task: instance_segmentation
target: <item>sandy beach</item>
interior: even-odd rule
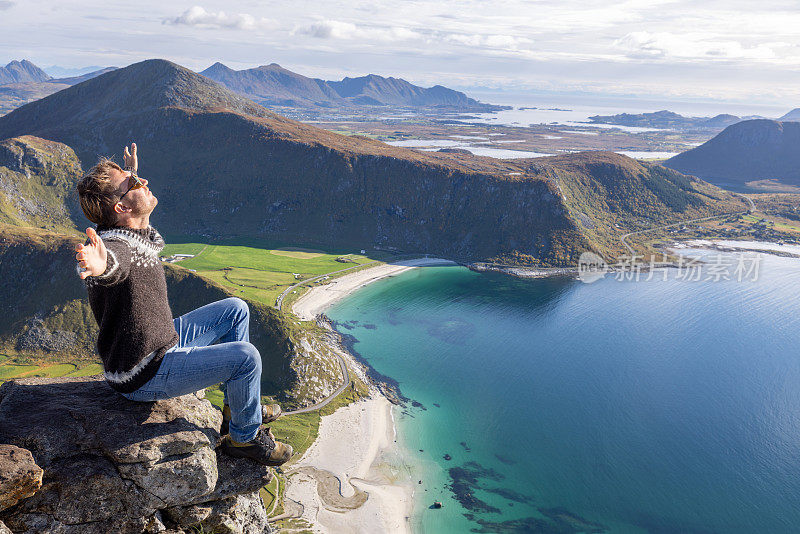
[[[314,526],[314,532],[337,534],[360,533],[411,533],[408,519],[411,515],[413,487],[400,450],[396,446],[391,402],[376,392],[372,397],[337,410],[334,414],[323,417],[318,438],[301,459],[288,470],[289,477],[285,497],[302,504],[302,518]]]
[[[333,303],[356,290],[380,279],[396,275],[417,267],[443,265],[455,265],[452,261],[439,258],[421,258],[380,265],[334,279],[331,283],[320,286],[314,287],[294,303],[291,311],[302,320],[311,320],[322,312]]]
[[[285,496],[301,505],[301,517],[314,526],[314,532],[337,534],[360,533],[411,533],[409,520],[412,511],[414,487],[412,483],[411,470],[404,458],[404,450],[396,444],[396,431],[392,413],[392,405],[378,390],[373,390],[370,397],[322,418],[318,437],[302,458],[291,466]],[[337,278],[328,284],[312,288],[293,305],[292,311],[303,320],[311,320],[336,301],[373,282],[417,267],[455,264],[448,260],[436,258],[422,258],[377,266]],[[347,358],[349,365],[357,365],[354,359]]]

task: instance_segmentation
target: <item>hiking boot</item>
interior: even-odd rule
[[[224,438],[220,447],[222,452],[230,456],[240,458],[248,458],[266,466],[280,466],[291,458],[293,450],[290,445],[276,441],[269,428],[265,429],[259,429],[258,433],[254,439],[246,443],[237,443],[228,435]]]
[[[266,424],[274,421],[282,415],[282,410],[279,404],[273,404],[269,405],[261,405],[262,415],[262,424]],[[223,418],[220,430],[220,435],[223,436],[229,433],[229,425],[231,418],[230,406],[224,405],[222,410]]]

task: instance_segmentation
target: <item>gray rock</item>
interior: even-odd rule
[[[0,519],[15,533],[111,534],[176,532],[190,525],[227,532],[271,532],[257,490],[271,480],[272,470],[250,461],[220,456],[215,450],[221,416],[211,404],[193,394],[154,403],[133,403],[116,394],[100,377],[53,379],[32,378],[10,381],[0,386],[0,445],[0,451],[13,449],[17,456],[27,454],[33,466],[41,466],[40,489],[24,500],[9,501],[8,509],[0,511]]]
[[[21,500],[32,496],[41,487],[43,471],[35,462],[30,452],[24,449],[11,445],[0,444],[0,511],[15,505]]]
[[[197,528],[217,534],[260,534],[271,531],[267,525],[267,514],[258,492],[248,494],[238,495],[204,504],[185,507],[178,507],[167,510],[167,515],[181,528]]]

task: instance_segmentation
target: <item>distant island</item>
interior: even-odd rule
[[[713,117],[686,117],[674,112],[666,110],[662,110],[657,112],[636,114],[625,113],[607,116],[598,115],[589,117],[591,122],[597,124],[608,124],[635,127],[686,130],[700,129],[705,130],[720,130],[732,124],[742,121],[743,119],[737,116],[729,114],[720,114]]]
[[[463,93],[438,85],[428,88],[417,86],[403,79],[372,74],[353,78],[347,77],[339,81],[329,81],[307,77],[284,68],[275,63],[244,70],[234,70],[218,62],[199,73],[230,89],[263,105],[308,108],[332,108],[374,106],[429,108],[462,112],[494,112],[511,107],[483,103],[468,97]]]

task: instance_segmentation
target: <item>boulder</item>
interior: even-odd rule
[[[0,444],[0,511],[15,505],[21,500],[31,496],[41,487],[43,471],[35,462],[31,453],[24,449],[11,445]]]
[[[183,529],[194,528],[232,533],[271,532],[258,492],[272,477],[271,470],[254,462],[221,456],[216,450],[221,414],[207,401],[191,395],[149,403],[131,402],[112,390],[101,377],[51,379],[34,378],[8,381],[0,387],[0,458],[3,450],[13,451],[19,457],[29,455],[28,471],[6,472],[0,459],[0,488],[6,488],[2,481],[13,476],[20,480],[5,510],[0,505],[0,519],[15,533],[102,533],[179,532]],[[6,502],[5,489],[0,491],[0,502]],[[37,484],[35,468],[39,468]]]

